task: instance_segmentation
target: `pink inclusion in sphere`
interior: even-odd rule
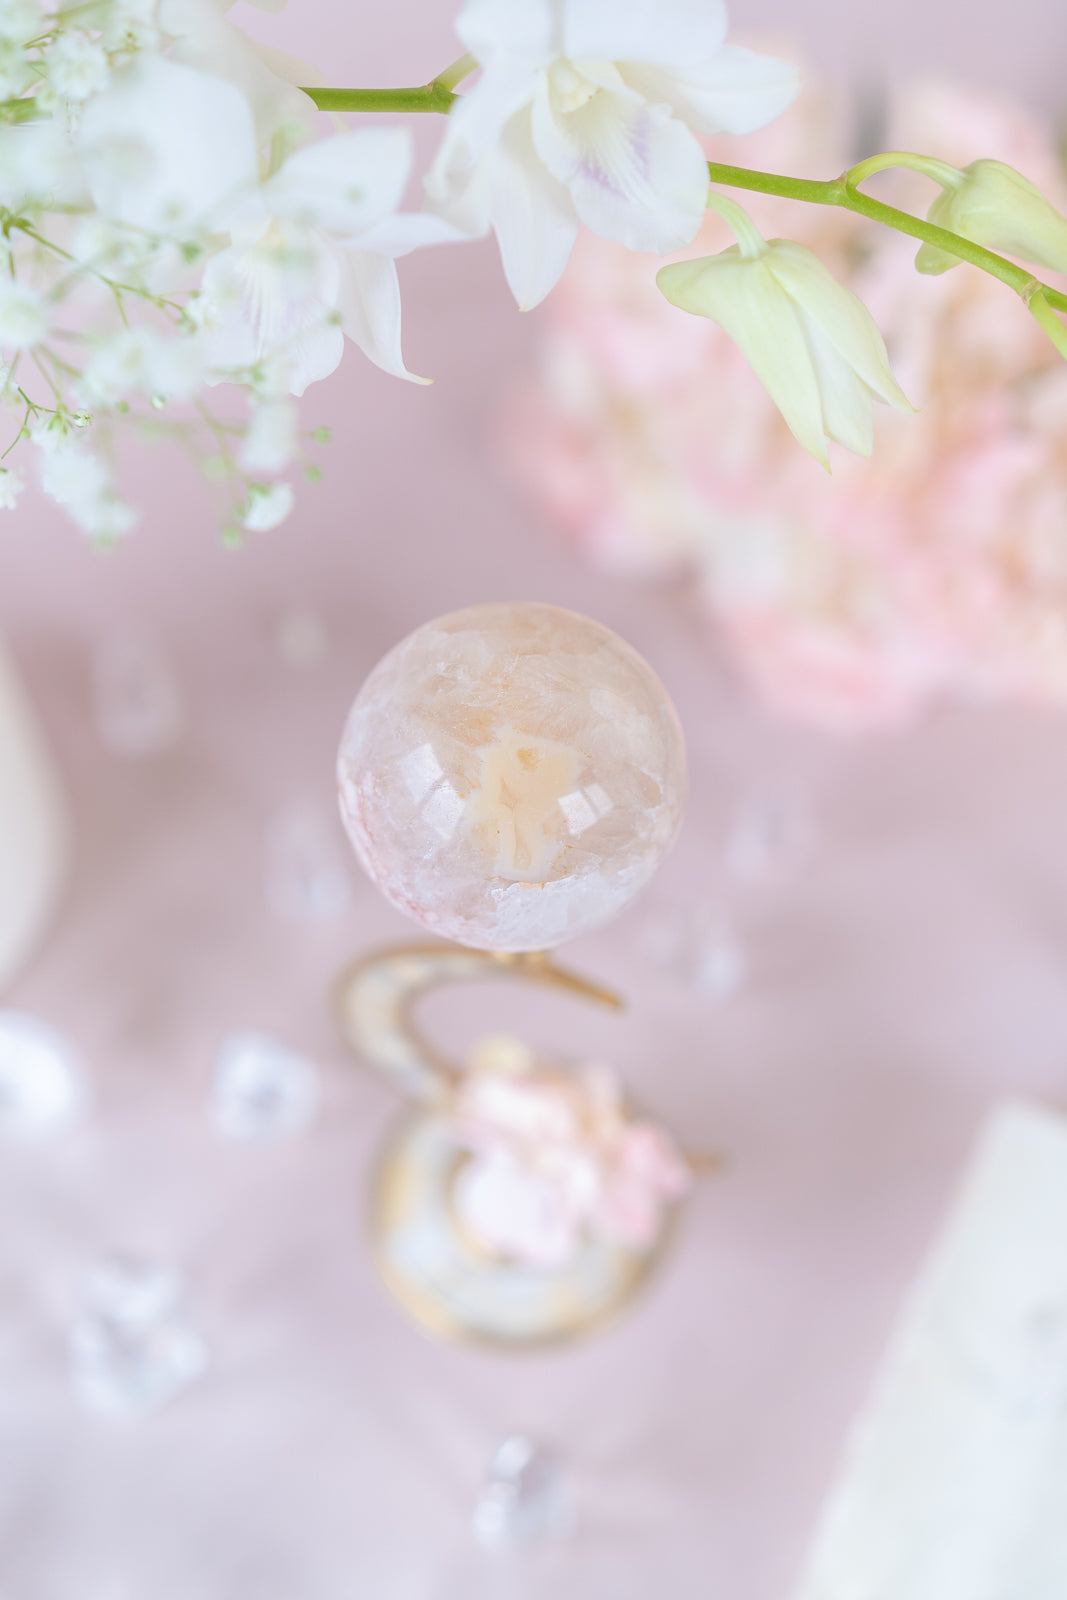
[[[668,694],[642,658],[618,636],[590,619],[549,605],[500,603],[470,607],[427,623],[394,647],[370,673],[349,714],[338,757],[341,816],[362,866],[387,899],[429,931],[468,946],[503,951],[547,950],[612,918],[651,877],[677,833],[685,798],[685,752],[680,726]]]

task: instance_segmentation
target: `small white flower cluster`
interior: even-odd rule
[[[482,70],[473,88],[456,102],[427,181],[428,206],[418,215],[397,212],[413,159],[409,130],[394,126],[316,136],[314,100],[295,84],[308,69],[259,48],[227,19],[230,0],[91,0],[67,10],[52,0],[0,1],[0,399],[14,415],[14,438],[0,463],[0,508],[13,506],[24,479],[10,452],[26,440],[41,485],[95,541],[114,542],[138,520],[116,487],[116,424],[178,439],[225,492],[224,538],[276,527],[293,507],[292,467],[318,477],[305,453],[326,431],[301,434],[293,398],[337,368],[348,337],[386,372],[411,380],[401,353],[397,258],[419,247],[497,232],[507,278],[521,306],[535,305],[562,273],[580,222],[635,249],[665,252],[686,244],[700,227],[708,175],[696,133],[748,131],[779,113],[796,92],[792,68],[727,45],[722,1],[662,0],[655,8],[609,0],[467,0],[457,28]],[[225,383],[244,391],[246,415],[216,411],[208,392]]]

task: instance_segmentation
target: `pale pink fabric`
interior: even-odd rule
[[[408,356],[439,383],[426,392],[390,380],[353,356],[307,403],[306,422],[335,425],[325,484],[305,493],[292,523],[232,556],[218,549],[209,497],[179,460],[153,452],[130,464],[137,491],[155,498],[144,529],[113,557],[94,557],[50,510],[33,502],[18,524],[0,523],[0,624],[22,663],[65,770],[78,822],[76,877],[51,940],[34,966],[5,997],[67,1031],[92,1063],[96,1120],[55,1144],[0,1152],[0,1594],[27,1600],[640,1600],[782,1600],[900,1296],[953,1184],[984,1106],[1009,1089],[1062,1100],[1067,1043],[1065,814],[1067,725],[1056,715],[946,712],[907,735],[840,745],[774,723],[735,693],[717,665],[705,626],[674,591],[595,575],[547,537],[487,444],[502,394],[531,357],[539,322],[516,316],[489,245],[405,264]],[[332,758],[346,708],[365,671],[404,631],[445,608],[497,597],[552,600],[598,616],[644,651],[675,697],[690,740],[694,788],[687,827],[650,900],[711,891],[725,814],[740,790],[783,769],[818,783],[824,842],[805,877],[750,895],[738,909],[752,956],[752,982],[723,1010],[650,971],[639,932],[642,908],[569,953],[571,961],[629,994],[624,1017],[489,989],[434,1001],[429,1013],[456,1047],[502,1028],[612,1061],[639,1099],[692,1145],[726,1153],[726,1169],[697,1188],[667,1273],[632,1317],[589,1345],[521,1360],[436,1344],[412,1328],[386,1297],[365,1254],[361,1204],[372,1157],[397,1101],[338,1046],[324,1000],[330,977],[357,950],[410,932],[366,885],[342,920],[318,930],[272,920],[261,895],[262,830],[277,808],[302,796],[332,811]],[[214,1348],[210,1373],[167,1413],[124,1427],[79,1414],[64,1382],[64,1318],[83,1261],[115,1246],[174,1258],[191,1274],[191,1310]],[[968,14],[911,0],[892,8],[811,5],[802,19],[811,45],[872,74],[928,45],[940,64],[1051,95],[1065,53],[1067,18],[1040,0]],[[466,1523],[483,1467],[500,1434],[518,1424],[552,1437],[575,1468],[582,1524],[575,1542],[527,1563],[505,1564],[473,1548]],[[322,1062],[326,1106],[312,1136],[267,1150],[217,1144],[204,1116],[214,1050],[225,1032],[265,1027]],[[189,700],[188,736],[173,753],[139,763],[103,751],[88,719],[87,650],[104,629],[136,618],[172,651]],[[317,8],[304,39],[296,16],[260,26],[347,82],[426,77],[453,54],[445,6]],[[314,603],[334,637],[322,668],[294,673],[274,649],[276,620],[295,603]],[[763,0],[746,21],[777,24],[785,11]]]

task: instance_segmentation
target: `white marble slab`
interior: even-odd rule
[[[1067,1593],[1067,1118],[1032,1105],[1008,1104],[991,1115],[957,1199],[908,1297],[869,1405],[859,1420],[838,1482],[827,1503],[796,1600],[1062,1600]]]

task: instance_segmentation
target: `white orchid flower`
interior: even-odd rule
[[[422,245],[464,236],[434,215],[396,215],[411,165],[411,136],[406,128],[394,127],[344,133],[297,150],[259,189],[232,229],[232,244],[206,265],[198,314],[209,334],[212,365],[222,369],[269,367],[267,388],[301,395],[309,384],[330,374],[340,362],[346,334],[385,372],[412,379],[402,359],[400,294],[394,259]]]
[[[257,139],[246,97],[223,79],[156,55],[144,54],[115,74],[111,86],[88,102],[80,117],[77,138],[95,205],[101,216],[145,230],[178,237],[205,235],[218,229],[258,181]]]
[[[928,211],[928,220],[984,247],[1019,258],[1058,272],[1067,272],[1067,220],[1024,175],[1001,161],[987,159],[975,161],[952,177],[947,170],[941,179],[943,190]],[[924,241],[916,255],[916,267],[921,273],[938,274],[960,264],[960,258]]]
[[[458,35],[483,68],[479,80],[452,108],[442,145],[426,182],[430,206],[472,233],[496,232],[509,285],[522,309],[539,304],[566,266],[580,223],[635,250],[666,253],[690,243],[701,223],[708,183],[705,156],[694,133],[745,133],[762,126],[786,108],[797,90],[798,74],[785,63],[725,44],[727,17],[723,0],[672,0],[626,5],[617,0],[468,0],[457,22]]]
[[[258,143],[262,146],[279,130],[305,123],[315,112],[314,102],[297,86],[322,84],[321,74],[308,63],[256,42],[227,19],[235,0],[160,0],[158,15],[160,28],[172,39],[171,59],[230,81],[245,97],[252,109]],[[284,8],[285,0],[250,0],[262,10],[276,12]]]
[[[873,442],[872,400],[879,399],[906,413],[914,410],[894,378],[882,336],[862,300],[837,280],[811,251],[791,240],[764,241],[743,209],[723,195],[713,195],[709,203],[725,215],[740,242],[714,257],[677,262],[660,269],[656,283],[671,304],[717,322],[739,346],[767,390],[799,443],[829,471],[828,439],[860,455],[870,455]]]

